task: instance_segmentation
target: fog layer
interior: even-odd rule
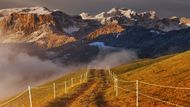
[[[30,56],[26,53],[16,53],[14,50],[14,49],[7,47],[0,47],[0,99],[14,94],[18,92],[27,88],[27,85],[34,85],[39,84],[43,82],[51,79],[61,74],[69,68],[65,69],[64,69],[60,66],[55,64],[48,60],[42,60],[37,57],[33,56]]]

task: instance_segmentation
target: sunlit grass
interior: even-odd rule
[[[46,105],[47,105],[48,102],[53,100],[54,98],[53,83],[57,84],[56,85],[56,97],[63,96],[64,96],[65,90],[65,85],[64,84],[66,80],[67,82],[67,87],[70,87],[70,88],[67,89],[67,94],[74,89],[71,87],[71,78],[74,78],[73,81],[74,84],[76,85],[80,83],[80,79],[81,75],[85,73],[86,72],[86,68],[84,68],[77,71],[67,74],[60,78],[56,80],[52,81],[49,82],[43,85],[39,86],[35,88],[35,87],[31,89],[32,95],[32,97],[33,107],[42,107]],[[29,107],[29,95],[27,90],[24,94],[15,100],[5,105],[6,106],[12,106],[25,107]],[[14,97],[11,98],[5,101],[2,101],[2,103],[8,101]],[[84,74],[83,77],[84,79]],[[72,90],[70,89],[72,88]]]
[[[138,80],[143,81],[148,83],[152,83],[160,85],[164,85],[178,87],[190,87],[190,51],[182,53],[179,54],[166,56],[158,58],[152,59],[145,59],[133,62],[133,63],[118,66],[112,69],[118,76],[121,79],[134,81],[132,80]],[[144,84],[139,84],[139,91],[150,96],[174,103],[177,104],[185,106],[189,106],[190,104],[190,90],[181,90],[164,88],[146,85]],[[112,104],[116,106],[123,105],[130,106],[135,106],[135,102],[136,98],[135,93],[128,92],[123,90],[119,89],[119,96],[117,97],[112,97],[114,98],[109,97],[109,93],[114,93],[113,88],[112,86],[108,91],[107,94],[108,101],[112,102]],[[139,102],[141,106],[145,107],[150,106],[161,107],[170,107],[170,105],[141,96],[139,96]],[[136,84],[135,82],[130,84],[129,83],[125,83],[119,82],[119,87],[123,87],[122,88],[131,90],[135,92]]]

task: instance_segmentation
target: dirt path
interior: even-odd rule
[[[108,78],[104,71],[92,71],[90,72],[91,77],[89,79],[88,83],[84,84],[79,87],[78,87],[77,91],[76,91],[70,95],[69,96],[57,99],[49,104],[47,107],[81,107],[112,107],[105,101],[104,94],[105,90],[108,88],[109,88]]]

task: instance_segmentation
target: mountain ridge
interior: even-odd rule
[[[128,27],[129,26],[141,26],[149,29],[151,28],[167,32],[174,30],[178,30],[189,27],[190,19],[186,18],[176,18],[178,17],[160,19],[155,11],[142,12],[138,13],[130,9],[124,9],[114,8],[107,12],[103,12],[95,16],[91,16],[85,13],[78,15],[72,16],[58,10],[50,10],[44,7],[32,7],[30,8],[20,8],[4,9],[0,10],[0,35],[1,33],[0,42],[3,43],[8,43],[17,42],[19,43],[26,42],[30,43],[33,42],[43,47],[48,48],[52,48],[60,46],[65,44],[71,42],[77,41],[85,38],[89,35],[95,33],[99,35],[105,34],[104,29],[107,26],[115,25]],[[111,29],[106,34],[116,32],[117,29]],[[53,41],[56,41],[54,45],[53,46]],[[7,36],[1,36],[5,34]],[[123,30],[119,31],[120,32]]]
[[[182,17],[178,18],[178,17],[165,18],[161,18],[157,15],[156,11],[151,10],[153,11],[141,12],[136,12],[131,9],[124,8],[118,9],[120,8],[112,8],[112,9],[106,12],[103,12],[93,16],[89,14],[84,12],[79,15],[84,19],[91,19],[100,21],[103,25],[106,24],[114,23],[127,25],[128,26],[142,26],[146,28],[153,28],[164,31],[179,30],[182,28],[185,28],[189,26],[190,22],[188,19],[189,18]]]

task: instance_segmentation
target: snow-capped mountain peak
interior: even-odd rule
[[[134,11],[130,9],[121,9],[120,12],[121,10],[121,15],[122,13],[125,17],[129,18],[132,18],[133,15],[134,17],[137,13]]]
[[[93,19],[93,15],[92,17],[89,13],[83,12],[79,15],[84,19]]]
[[[107,14],[112,15],[116,15],[120,14],[120,12],[118,8],[113,8],[107,12]]]
[[[48,9],[49,8],[43,7],[31,7],[29,8],[17,8],[3,9],[0,10],[0,14],[3,15],[8,15],[14,13],[25,13],[30,14],[28,13],[33,14],[39,14],[37,15],[46,14],[50,14],[53,12]]]

